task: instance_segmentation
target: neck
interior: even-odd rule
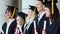
[[[33,17],[28,17],[28,19],[31,19]]]
[[[44,10],[42,10],[38,13],[40,14],[44,12]]]
[[[8,19],[8,21],[10,20],[12,19]]]
[[[7,19],[8,23],[9,22],[13,19]]]

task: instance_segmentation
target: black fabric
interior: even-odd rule
[[[33,11],[34,12],[35,11],[36,16],[38,13],[37,7],[29,5],[31,7],[29,9]]]
[[[18,16],[22,17],[22,18],[25,22],[25,19],[28,15],[22,12],[18,12],[17,15]]]
[[[27,29],[26,28],[25,33],[26,34],[33,34],[34,31],[32,31],[33,27],[33,23],[32,23],[27,31]]]
[[[44,26],[44,22],[46,19],[46,31],[49,26],[49,18],[46,17],[46,15],[45,13],[39,22],[39,24],[37,26],[38,20],[38,15],[35,20],[36,22],[37,27],[36,25],[37,29],[38,34],[42,34],[43,26]]]
[[[46,0],[46,2],[52,2],[52,0]],[[54,3],[58,3],[58,0],[54,0]]]
[[[13,29],[15,29],[17,24],[15,19],[10,25],[8,30],[8,34],[14,34],[15,30]],[[2,27],[2,29],[4,32],[4,34],[6,33],[6,31],[7,23],[4,23]]]
[[[6,31],[7,23],[4,23],[2,27],[2,29],[6,34]]]
[[[60,20],[57,20],[59,21],[55,21],[57,22],[51,25],[50,26],[47,30],[47,34],[60,34]]]

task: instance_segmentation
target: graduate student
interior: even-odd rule
[[[8,6],[8,8],[7,8],[5,13],[7,18],[7,21],[3,24],[2,29],[4,33],[1,34],[14,34],[14,30],[17,24],[15,19],[17,8],[13,6]]]
[[[34,27],[30,25],[32,24],[34,19],[38,13],[37,10],[38,9],[34,6],[29,5],[30,9],[29,7],[28,15],[26,19],[26,23],[24,25],[24,34],[32,34],[32,28],[30,27]]]
[[[23,34],[23,26],[25,22],[25,17],[28,15],[22,12],[20,12],[16,14],[18,15],[16,17],[17,25],[15,30],[15,34]]]
[[[54,14],[52,14],[52,1],[49,1],[47,0],[46,4],[46,8],[47,6],[50,10],[51,14],[51,18],[54,18],[50,21],[52,21],[52,24],[48,27],[46,32],[48,32],[45,34],[60,34],[59,31],[60,33],[60,28],[59,30],[60,27],[58,18],[59,14],[59,11],[56,5],[57,0],[54,1]]]
[[[46,12],[45,7],[44,9],[45,2],[42,1],[44,0],[37,0],[36,5],[38,12],[39,12],[36,18],[35,17],[36,26],[38,34],[45,34],[44,31],[45,33],[50,23],[49,18],[50,17],[46,15],[48,15]]]

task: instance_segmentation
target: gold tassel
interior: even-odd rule
[[[45,0],[42,1],[45,2]]]
[[[45,5],[43,5],[43,9],[45,9]]]
[[[45,7],[45,5],[43,5],[43,10]],[[42,1],[45,2],[45,0]]]
[[[54,14],[54,0],[52,0],[52,14]]]
[[[32,16],[33,20],[34,19],[36,15],[35,10],[36,12],[36,8],[35,7],[34,12]]]
[[[15,7],[12,15],[11,18],[13,18],[15,13],[16,13],[15,10],[16,12],[16,7]]]

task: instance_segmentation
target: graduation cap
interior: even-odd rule
[[[31,7],[29,9],[31,10],[37,14],[38,14],[37,8],[34,6],[28,5]],[[34,11],[34,10],[35,10],[36,11]]]
[[[50,2],[54,1],[55,4],[56,2],[57,4],[58,0],[46,0],[46,2]]]
[[[25,19],[28,15],[22,12],[18,12],[17,15],[18,16],[22,17],[25,22]]]
[[[31,7],[29,9],[33,11],[32,18],[33,20],[36,16],[37,14],[38,16],[38,12],[37,7],[29,5]]]
[[[16,10],[17,10],[19,9],[14,6],[9,6],[7,5],[8,9],[7,7],[7,10],[12,13],[11,19],[12,18],[15,16],[16,12]]]
[[[44,6],[50,9],[51,12],[52,10],[52,4],[50,3],[48,3]]]
[[[53,15],[54,13],[54,0],[47,0],[45,5],[47,6],[45,7],[48,7]]]
[[[47,0],[37,0],[40,1],[45,5],[45,1]]]
[[[13,14],[15,8],[17,10],[19,9],[14,6],[8,6],[7,4],[8,9],[7,7],[8,12],[10,10]]]

